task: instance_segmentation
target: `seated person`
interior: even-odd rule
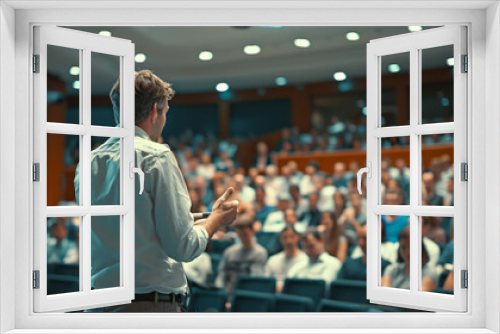
[[[443,201],[443,197],[436,192],[436,187],[437,177],[434,171],[430,169],[425,169],[422,174],[422,199],[427,205],[438,206],[442,206],[444,202]]]
[[[267,258],[267,252],[264,247],[256,243],[255,238],[254,221],[251,215],[241,215],[232,226],[236,232],[241,242],[231,246],[225,250],[220,261],[218,271],[218,275],[214,284],[219,288],[223,288],[228,292],[229,298],[232,294],[236,280],[239,275],[260,275],[264,274],[264,268]]]
[[[351,207],[345,209],[338,221],[339,224],[342,228],[343,233],[347,238],[350,245],[356,245],[357,236],[357,232],[362,225],[366,224],[366,213],[362,206],[362,202],[361,195],[355,190],[350,190],[349,196]]]
[[[183,263],[183,267],[187,277],[190,281],[200,286],[205,287],[211,284],[213,274],[211,260],[210,255],[203,251],[197,258],[190,262]]]
[[[333,212],[325,212],[321,214],[320,226],[318,226],[318,230],[322,232],[325,242],[325,248],[328,254],[336,258],[342,263],[347,256],[348,250],[348,242],[345,236],[341,232],[338,226]]]
[[[314,192],[308,195],[309,202],[309,205],[305,212],[303,212],[301,216],[299,218],[300,221],[305,221],[307,224],[307,226],[318,226],[320,221],[321,213],[318,208],[319,194],[316,192]]]
[[[362,251],[362,256],[355,258],[348,257],[343,263],[341,268],[337,276],[337,279],[357,280],[366,281],[367,277],[367,272],[366,274],[367,266],[367,255],[367,244],[366,240],[367,232],[367,224],[360,227],[357,233],[358,240],[357,241],[358,245]],[[383,258],[381,259],[382,273],[384,273],[385,269],[391,263]]]
[[[386,233],[387,241],[392,242],[397,242],[400,233],[408,224],[409,217],[405,216],[383,215],[382,220]],[[384,205],[402,205],[404,197],[403,193],[401,189],[391,189],[386,192],[384,199]]]
[[[294,278],[317,279],[323,279],[328,286],[336,277],[341,265],[340,261],[336,258],[328,254],[325,250],[323,237],[319,231],[307,231],[301,238],[303,248],[308,256],[308,261],[301,262],[294,265],[288,272],[287,277]]]
[[[397,262],[398,255],[399,243],[395,243],[387,241],[385,231],[384,224],[380,224],[381,230],[381,245],[380,250],[382,259],[390,263],[394,263]],[[353,250],[350,256],[353,259],[359,258],[363,256],[367,252],[363,252],[359,244],[353,249]]]
[[[427,251],[429,258],[429,262],[436,266],[437,263],[440,257],[440,248],[438,244],[436,243],[431,239],[427,237],[429,229],[431,228],[431,219],[436,218],[438,217],[422,217],[422,239]]]
[[[68,231],[64,218],[58,218],[50,227],[50,233],[51,237],[47,239],[47,263],[67,263],[66,259],[67,259],[69,252],[74,249],[78,249],[76,243],[69,241],[67,237]]]
[[[410,278],[409,274],[410,268],[410,228],[408,225],[400,232],[399,239],[398,262],[392,264],[388,266],[383,274],[381,282],[383,287],[390,287],[404,289],[410,289]],[[421,291],[431,292],[437,287],[437,274],[435,266],[429,262],[429,256],[425,247],[424,243],[422,243],[422,272]]]
[[[270,213],[276,211],[276,207],[272,206],[268,206],[265,201],[266,195],[265,188],[263,187],[256,187],[255,191],[255,195],[254,208],[256,216],[256,220],[262,223],[264,223]]]
[[[279,232],[286,226],[285,219],[285,210],[291,207],[291,196],[287,193],[281,193],[278,197],[278,204],[277,211],[269,213],[265,221],[263,222],[262,231],[267,232]]]
[[[287,275],[291,267],[300,262],[308,261],[308,257],[303,251],[299,249],[298,245],[300,238],[299,233],[294,229],[293,225],[288,225],[281,231],[279,240],[284,250],[272,256],[268,259],[265,270],[266,274],[267,275],[275,277],[278,281],[282,281]]]

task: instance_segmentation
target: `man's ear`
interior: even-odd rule
[[[149,118],[150,118],[152,124],[155,124],[158,116],[157,107],[157,103],[154,103],[153,107],[151,109]]]

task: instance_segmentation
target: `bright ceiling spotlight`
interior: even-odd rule
[[[261,51],[261,50],[260,46],[256,45],[248,45],[244,47],[244,53],[248,55],[255,55],[260,53]]]
[[[334,73],[333,78],[337,81],[344,81],[347,77],[345,73],[340,71],[341,72],[338,72]]]
[[[80,71],[78,66],[72,66],[69,71],[70,75],[79,75]]]
[[[72,85],[73,88],[78,90],[79,88],[80,90],[80,81],[74,81]]]
[[[422,26],[408,26],[408,30],[411,32],[415,32],[423,30]]]
[[[400,71],[400,66],[397,64],[391,64],[387,66],[389,67],[388,68],[389,72],[394,73],[396,73]]]
[[[109,31],[108,31],[105,30],[101,31],[97,34],[110,37],[112,36],[112,33]]]
[[[277,77],[275,80],[276,85],[279,86],[285,86],[287,83],[287,79],[284,77]]]
[[[352,41],[356,41],[360,39],[360,37],[358,33],[354,32],[348,32],[346,35],[347,40]]]
[[[135,62],[140,63],[144,63],[147,58],[145,54],[143,53],[137,53],[135,56]]]
[[[446,61],[447,65],[451,67],[452,66],[454,66],[454,58],[452,57],[448,58]]]
[[[221,82],[223,83],[218,83],[216,86],[216,90],[219,92],[224,92],[228,90],[229,90],[229,85],[227,83]]]
[[[203,51],[199,53],[199,59],[203,61],[209,61],[213,59],[213,55],[212,52],[208,51]]]
[[[303,48],[308,48],[312,45],[311,44],[310,40],[301,38],[299,38],[294,40],[294,44],[296,47]]]

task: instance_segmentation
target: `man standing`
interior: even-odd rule
[[[238,201],[227,201],[235,189],[230,188],[215,202],[211,216],[194,224],[193,217],[190,211],[191,203],[185,182],[174,155],[168,146],[157,143],[166,122],[166,114],[169,108],[168,102],[174,95],[172,88],[149,70],[143,70],[135,73],[135,146],[136,166],[144,172],[144,194],[135,194],[135,297],[131,304],[120,305],[101,308],[87,311],[108,312],[179,312],[184,310],[183,304],[187,289],[187,282],[182,263],[192,261],[204,251],[210,238],[218,228],[230,225],[237,217]],[[120,142],[119,138],[111,138],[91,153],[92,205],[118,205],[120,201],[120,171]],[[92,287],[97,289],[103,287],[119,286],[119,275],[116,275],[120,260],[120,243],[115,240],[119,235],[114,224],[106,224],[111,217],[97,217],[92,217],[92,253],[100,255],[92,258]],[[115,118],[120,114],[120,87],[118,79],[110,92]],[[75,180],[75,189],[78,201],[79,174],[77,169]]]

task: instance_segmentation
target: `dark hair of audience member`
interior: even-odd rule
[[[332,227],[328,230],[327,229],[326,240],[326,251],[331,255],[335,257],[337,257],[337,253],[339,240],[340,235],[336,217],[334,213],[332,212],[327,212],[330,217],[333,223]]]
[[[429,256],[423,241],[422,242],[421,247],[422,251],[421,255],[422,263],[422,267],[428,262],[429,258]],[[401,239],[410,239],[410,227],[409,225],[403,229],[400,233],[398,239],[401,244]],[[404,261],[400,254],[399,245],[398,250],[398,255],[397,262],[404,262]]]

